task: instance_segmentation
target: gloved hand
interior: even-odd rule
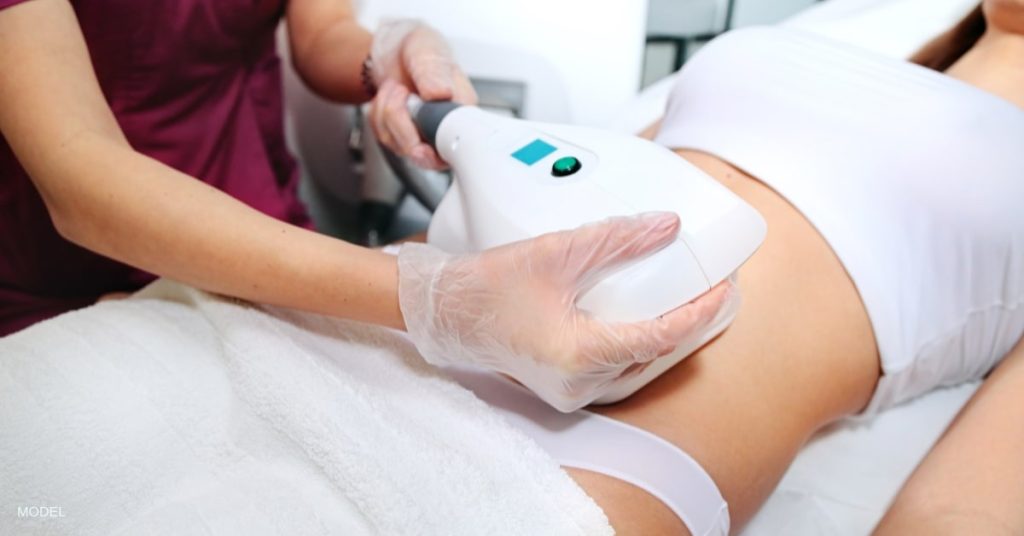
[[[372,127],[379,141],[396,153],[411,159],[417,166],[433,169],[442,169],[447,165],[439,158],[434,149],[422,141],[405,104],[411,92],[418,94],[424,100],[452,100],[464,104],[476,104],[477,96],[467,77],[456,64],[450,49],[441,35],[427,25],[414,20],[391,20],[383,22],[375,33],[371,47],[372,73],[378,92],[371,106],[370,117]]]
[[[423,244],[404,244],[398,256],[400,306],[411,338],[424,358],[433,365],[472,364],[510,375],[561,411],[571,411],[596,399],[604,387],[626,373],[636,373],[649,361],[672,352],[678,343],[710,322],[725,302],[732,285],[725,283],[693,302],[647,322],[610,324],[576,308],[576,299],[617,265],[650,255],[673,241],[679,230],[679,217],[670,213],[653,213],[631,218],[615,218],[569,231],[554,233],[470,255],[454,256]],[[566,398],[578,402],[566,408]]]

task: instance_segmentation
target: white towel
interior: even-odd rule
[[[0,534],[366,534],[611,534],[603,512],[537,445],[503,421],[472,394],[425,365],[402,335],[388,330],[222,299],[168,281],[158,281],[131,299],[105,303],[65,315],[0,340]]]

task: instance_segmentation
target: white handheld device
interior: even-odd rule
[[[428,243],[451,253],[470,253],[617,216],[627,216],[652,211],[675,211],[682,221],[678,239],[660,251],[613,272],[580,297],[576,305],[607,322],[633,322],[654,318],[692,301],[734,273],[758,249],[766,234],[766,222],[753,207],[684,159],[658,144],[633,136],[580,127],[536,123],[504,117],[474,107],[445,102],[424,102],[414,114],[421,132],[453,170],[454,182],[435,212],[428,231]],[[593,402],[612,403],[626,398],[689,355],[727,327],[737,312],[738,302],[728,304],[706,330],[679,345],[671,355],[657,359],[641,373],[611,385],[594,400],[562,400],[558,394],[537,393],[550,404],[566,412]]]

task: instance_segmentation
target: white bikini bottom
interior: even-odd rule
[[[714,481],[693,458],[667,441],[642,429],[584,410],[566,414],[554,410],[525,389],[491,373],[460,369],[450,369],[451,377],[493,407],[511,424],[533,439],[561,465],[603,474],[632,484],[655,496],[674,512],[694,536],[729,534],[730,520],[727,505]]]

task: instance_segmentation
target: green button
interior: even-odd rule
[[[580,170],[582,166],[580,161],[577,158],[570,156],[558,159],[552,166],[552,174],[557,177],[563,177],[571,175]]]

